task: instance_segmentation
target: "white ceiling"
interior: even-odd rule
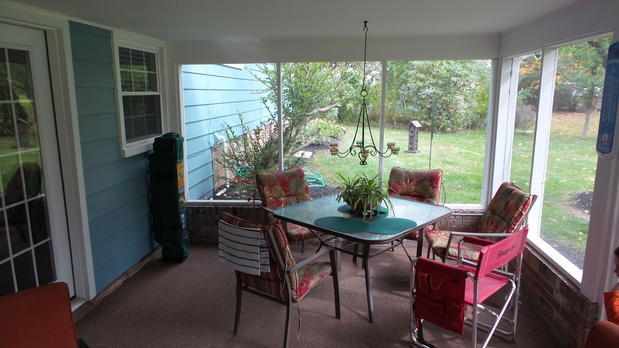
[[[225,0],[221,1],[199,0],[17,0],[19,2],[51,10],[76,17],[169,41],[255,42],[276,39],[319,38],[348,38],[362,36],[362,19],[369,20],[370,35],[379,37],[402,36],[458,35],[500,33],[534,20],[567,5],[581,0],[303,0]]]

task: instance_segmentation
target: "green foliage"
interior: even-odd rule
[[[283,105],[282,112],[284,121],[283,126],[284,151],[286,158],[298,150],[298,146],[306,140],[307,133],[304,129],[309,120],[322,116],[314,112],[317,108],[336,103],[333,96],[335,91],[333,63],[290,63],[282,65],[282,81]],[[277,105],[277,79],[275,67],[270,64],[259,65],[260,73],[254,77],[265,85],[267,94],[265,105]]]
[[[364,174],[349,178],[337,173],[341,180],[338,187],[341,191],[336,198],[338,202],[343,200],[355,211],[359,212],[365,217],[373,215],[382,202],[392,207],[388,194],[382,188],[378,181],[378,174],[373,177],[368,177]]]
[[[436,114],[435,125],[437,131],[451,132],[466,129],[483,127],[487,115],[489,74],[489,65],[488,61],[470,60],[449,61],[443,60],[437,61],[395,61],[389,63],[389,74],[387,100],[387,121],[397,126],[399,122],[406,124],[413,120],[417,120],[425,126],[430,128],[433,110]]]
[[[255,177],[258,172],[278,170],[278,134],[275,120],[265,125],[251,129],[244,123],[242,115],[239,112],[240,127],[240,132],[234,130],[235,128],[227,124],[225,130],[228,141],[221,149],[217,161],[221,165],[233,173],[231,180],[234,185],[234,189],[239,192],[245,192],[249,196],[253,196],[256,190]],[[294,168],[298,164],[293,161],[289,165]]]
[[[583,41],[559,48],[559,56],[557,70],[557,78],[556,85],[560,88],[571,89],[573,95],[583,106],[585,110],[589,110],[595,107],[601,97],[603,82],[605,75],[606,62],[608,49],[611,42],[611,36],[607,36],[599,39]]]
[[[329,142],[329,137],[337,138],[341,137],[345,132],[345,128],[337,124],[335,120],[325,119],[320,118],[318,119],[314,119],[308,122],[306,129],[310,136],[314,138],[314,143],[325,143]]]
[[[608,48],[611,42],[611,35],[593,40],[582,41],[561,47],[559,51],[555,84],[554,110],[575,110],[579,103],[585,111],[595,107],[601,97]],[[539,95],[541,64],[541,56],[537,54],[524,57],[521,62],[518,92],[519,103],[533,105],[536,109],[539,102]]]

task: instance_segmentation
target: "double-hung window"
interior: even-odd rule
[[[123,155],[127,157],[150,150],[153,138],[163,133],[163,118],[162,81],[159,48],[155,47],[149,48],[139,45],[135,45],[122,41],[116,41],[117,82],[119,109],[119,130]]]

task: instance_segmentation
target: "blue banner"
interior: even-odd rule
[[[619,99],[619,41],[609,47],[608,61],[607,66],[604,87],[597,142],[596,148],[600,155],[609,155],[613,149],[616,122],[617,118],[617,111]]]

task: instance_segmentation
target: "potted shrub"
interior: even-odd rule
[[[338,175],[341,179],[340,184],[337,188],[342,190],[336,198],[338,202],[342,200],[350,206],[352,210],[361,214],[364,218],[368,216],[376,215],[383,201],[388,207],[392,207],[388,195],[378,183],[378,175],[370,178],[364,174],[350,178],[345,177],[338,173]]]

